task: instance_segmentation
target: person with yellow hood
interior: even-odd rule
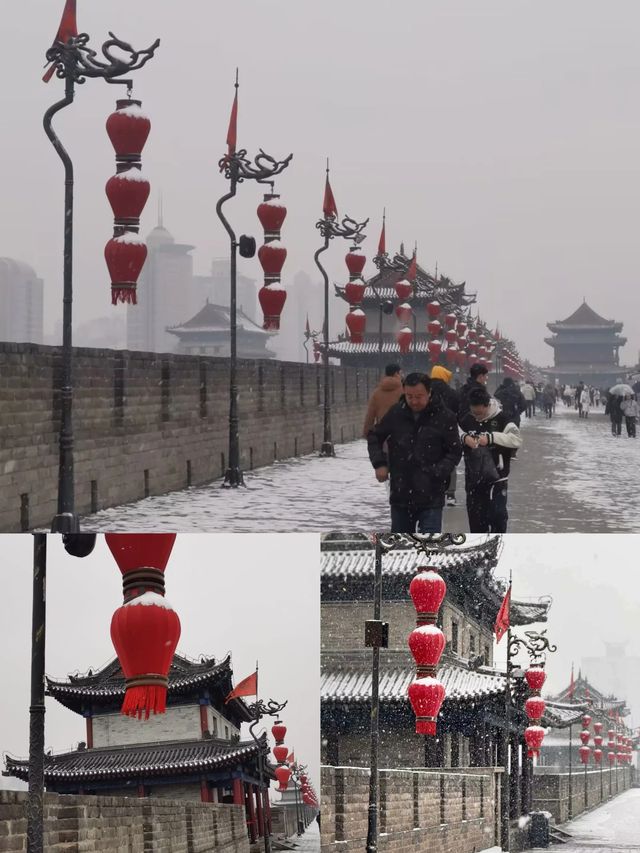
[[[438,364],[433,367],[431,371],[431,379],[432,397],[440,401],[443,406],[454,414],[457,418],[459,413],[460,401],[459,396],[455,390],[449,386],[453,373],[445,367]],[[445,498],[446,506],[456,506],[457,468],[454,468],[448,485]]]

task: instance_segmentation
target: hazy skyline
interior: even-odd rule
[[[294,273],[304,269],[316,280],[313,253],[320,243],[314,224],[321,212],[325,157],[331,157],[332,183],[340,212],[371,221],[364,246],[369,258],[375,253],[383,205],[388,209],[388,246],[418,242],[419,261],[478,291],[480,316],[516,340],[522,355],[546,366],[553,353],[543,342],[546,322],[567,317],[585,297],[597,312],[625,322],[624,364],[635,364],[640,338],[636,291],[640,118],[632,108],[640,79],[640,59],[636,48],[640,9],[630,0],[621,0],[613,9],[594,0],[506,0],[387,3],[377,0],[317,5],[280,0],[249,0],[235,17],[202,0],[180,5],[138,0],[134,17],[126,0],[98,4],[78,2],[79,25],[98,48],[110,30],[140,48],[161,37],[157,57],[135,75],[135,93],[152,119],[152,131],[142,161],[153,190],[141,223],[144,235],[155,225],[158,194],[164,193],[164,222],[177,240],[196,244],[194,271],[206,274],[211,258],[227,254],[225,234],[215,215],[215,202],[227,187],[216,166],[224,148],[236,66],[240,67],[239,145],[255,154],[260,146],[279,158],[293,151],[293,163],[276,185],[290,211],[281,236],[289,252],[282,279],[291,288]],[[0,96],[6,127],[0,145],[4,211],[0,253],[29,262],[45,282],[45,326],[50,329],[61,305],[63,168],[42,130],[42,114],[62,93],[62,81],[41,82],[44,54],[56,31],[64,0],[22,0],[7,16],[0,72],[5,83]],[[113,226],[103,185],[114,170],[114,156],[103,126],[121,90],[92,79],[77,89],[76,102],[54,122],[76,165],[76,321],[125,310],[109,306],[109,284],[102,253]],[[261,192],[247,183],[227,210],[238,231],[261,236],[255,211]],[[334,241],[327,260],[332,280],[344,283],[344,246]],[[242,271],[259,280],[258,259],[242,262]]]
[[[166,572],[167,598],[179,615],[183,629],[177,651],[193,659],[203,655],[221,658],[231,651],[235,685],[254,670],[258,662],[260,699],[289,700],[282,718],[288,728],[286,743],[309,768],[311,780],[319,791],[319,537],[305,534],[271,535],[178,535]],[[57,679],[65,679],[69,673],[95,671],[115,657],[109,630],[112,613],[122,602],[122,584],[119,570],[101,535],[91,556],[82,560],[66,555],[59,537],[48,538],[46,674]],[[10,700],[4,702],[0,714],[0,756],[7,752],[22,758],[28,755],[32,577],[32,535],[5,535],[1,537],[5,564],[0,571],[0,667]],[[74,748],[85,736],[84,719],[47,697],[45,748],[58,752]],[[0,786],[13,787],[18,780],[0,778]],[[273,720],[263,722],[271,740],[270,730]],[[243,726],[242,738],[250,738],[247,727]]]

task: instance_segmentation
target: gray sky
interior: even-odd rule
[[[585,297],[600,314],[623,320],[630,343],[622,353],[626,364],[635,362],[640,341],[640,317],[637,310],[640,118],[634,107],[640,78],[639,30],[640,9],[634,0],[606,4],[598,0],[414,0],[355,0],[318,4],[288,0],[246,0],[241,13],[207,0],[179,4],[136,0],[134,16],[129,0],[94,3],[79,0],[79,25],[98,47],[110,29],[140,48],[161,37],[158,56],[136,76],[136,91],[154,123],[143,161],[153,192],[142,222],[145,234],[155,223],[157,191],[165,192],[165,223],[178,240],[196,244],[196,272],[206,272],[211,257],[226,253],[225,236],[215,214],[215,201],[226,187],[215,166],[224,149],[235,65],[241,66],[239,144],[254,153],[259,145],[279,157],[294,151],[294,163],[278,185],[290,209],[282,237],[289,250],[284,282],[300,268],[311,271],[319,237],[314,227],[322,202],[324,157],[330,155],[338,209],[358,218],[373,217],[366,248],[370,257],[376,248],[382,207],[387,205],[389,245],[419,242],[419,260],[478,290],[481,316],[516,339],[523,355],[548,365],[552,352],[542,341],[547,321],[566,317]],[[5,120],[0,145],[0,178],[3,195],[0,253],[29,261],[46,281],[48,313],[61,302],[62,169],[41,128],[42,112],[62,93],[62,82],[41,83],[43,56],[56,31],[63,0],[22,0],[5,15],[0,104]],[[103,126],[120,90],[90,79],[56,126],[75,160],[77,187],[77,319],[109,314],[109,288],[102,253],[112,225],[103,185],[114,169],[113,153]],[[258,189],[246,184],[230,212],[239,230],[260,235],[255,216]],[[330,269],[337,282],[344,280],[343,245],[332,246]],[[246,273],[259,278],[258,259],[244,263]]]
[[[235,683],[251,673],[259,660],[261,699],[290,700],[282,718],[288,727],[286,744],[295,749],[296,757],[309,765],[312,780],[319,790],[319,539],[317,535],[231,535],[179,535],[166,571],[167,598],[180,616],[183,631],[177,651],[195,658],[202,654],[222,657],[231,650]],[[81,561],[67,555],[57,537],[49,537],[47,643],[47,674],[57,678],[99,667],[115,657],[109,634],[112,613],[122,602],[121,575],[101,535],[93,555]],[[32,536],[0,535],[4,564],[0,571],[0,668],[4,687],[0,713],[0,751],[23,757],[28,754],[29,669],[30,659]],[[83,718],[47,698],[46,745],[58,752],[72,747],[85,738]],[[0,785],[13,787],[14,781],[0,777]]]
[[[605,643],[625,643],[626,657],[635,659],[635,669],[627,669],[627,690],[623,686],[618,694],[627,699],[632,708],[635,724],[640,724],[640,639],[638,635],[638,622],[640,615],[640,590],[637,583],[637,558],[640,547],[640,535],[619,535],[559,534],[542,536],[517,534],[504,537],[504,548],[496,574],[507,577],[511,568],[513,575],[513,598],[549,594],[554,598],[547,623],[535,627],[547,629],[550,640],[558,646],[558,651],[548,656],[547,669],[548,679],[544,689],[553,695],[569,685],[572,661],[577,677],[579,666],[598,688],[598,673],[583,665],[586,659],[601,658],[605,656]],[[496,660],[504,661],[506,654],[506,639],[496,649]],[[529,629],[516,628],[516,633],[520,634]]]

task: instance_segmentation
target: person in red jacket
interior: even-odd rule
[[[385,369],[385,375],[373,391],[369,400],[363,428],[363,437],[367,438],[369,432],[400,399],[403,393],[403,388],[401,370],[397,364],[388,364]]]

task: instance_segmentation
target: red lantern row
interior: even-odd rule
[[[165,598],[164,572],[177,534],[106,534],[105,540],[122,574],[124,604],[114,613],[111,624],[111,636],[125,679],[126,691],[121,713],[129,716],[148,719],[151,713],[165,713],[169,672],[181,630],[179,618]]]
[[[105,259],[111,279],[112,304],[122,303],[137,304],[136,285],[147,255],[146,245],[139,235],[140,217],[149,197],[150,185],[141,172],[141,155],[150,131],[150,120],[142,113],[140,100],[117,100],[116,111],[107,118],[106,129],[116,153],[116,174],[109,179],[105,188],[114,216],[114,234],[105,247]]]
[[[276,743],[272,751],[277,762],[277,766],[274,771],[279,784],[278,790],[282,792],[287,790],[289,780],[292,772],[287,764],[288,749],[284,744],[284,740],[287,730],[286,726],[278,719],[272,727],[272,734]]]
[[[281,272],[287,256],[287,249],[280,243],[281,229],[287,214],[287,208],[279,201],[280,195],[273,194],[265,194],[263,202],[257,207],[257,214],[264,231],[264,244],[258,249],[258,257],[264,273],[264,285],[260,290],[258,296],[264,317],[263,326],[264,330],[278,330],[280,326],[280,317],[286,301],[287,296],[286,291],[281,283]]]
[[[408,696],[416,717],[416,733],[434,736],[436,732],[437,717],[445,697],[445,688],[435,675],[445,646],[445,638],[443,632],[435,624],[439,610],[446,594],[446,583],[434,568],[422,567],[411,582],[409,590],[417,615],[416,626],[408,638],[408,644],[417,667],[416,678],[408,687]]]
[[[344,259],[349,273],[349,281],[345,287],[345,295],[350,305],[350,309],[345,321],[349,332],[349,337],[352,343],[363,343],[366,327],[366,315],[360,307],[366,288],[366,284],[362,277],[366,259],[357,245],[351,248]]]
[[[540,667],[532,667],[525,672],[526,683],[533,694],[525,701],[525,712],[531,724],[525,729],[525,739],[528,749],[528,756],[532,758],[538,756],[545,736],[545,730],[541,725],[541,720],[545,710],[546,704],[540,695],[546,679],[546,672]]]

